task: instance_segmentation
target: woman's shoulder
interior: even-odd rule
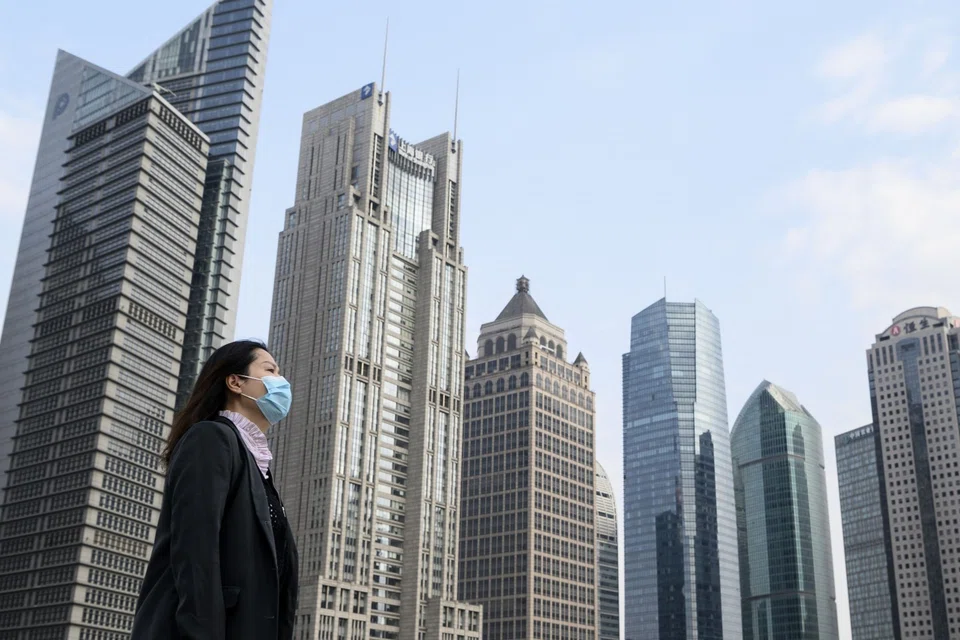
[[[234,427],[229,423],[211,419],[199,421],[187,429],[177,445],[177,449],[200,447],[208,450],[212,448],[226,450],[233,452],[238,449],[237,435]]]

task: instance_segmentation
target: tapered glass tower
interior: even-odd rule
[[[718,319],[701,303],[672,303],[661,300],[632,318],[631,351],[623,356],[625,638],[632,640],[731,640],[741,637],[741,620],[736,518],[723,368]]]

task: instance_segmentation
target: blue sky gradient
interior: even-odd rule
[[[515,277],[530,277],[532,293],[551,321],[566,329],[572,354],[582,350],[590,364],[599,407],[599,456],[619,494],[621,488],[620,357],[629,347],[629,318],[663,295],[664,280],[671,300],[702,299],[722,323],[730,425],[751,392],[765,378],[796,393],[824,428],[841,638],[850,638],[832,436],[870,421],[864,351],[897,313],[917,305],[947,306],[960,313],[956,277],[960,228],[959,137],[960,79],[954,49],[959,4],[939,1],[774,3],[742,0],[685,3],[528,1],[524,3],[362,2],[331,3],[279,0],[275,7],[236,336],[267,336],[277,234],[293,198],[302,113],[379,78],[384,22],[389,15],[391,35],[386,87],[393,93],[393,128],[412,141],[453,128],[456,69],[461,73],[459,133],[464,141],[463,238],[468,266],[468,348],[473,352],[480,323],[493,319],[512,295]],[[0,303],[5,305],[56,48],[61,48],[123,74],[206,7],[201,0],[176,0],[135,6],[119,0],[39,1],[7,3],[0,31]]]

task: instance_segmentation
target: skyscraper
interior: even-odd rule
[[[183,405],[203,364],[216,348],[233,339],[264,81],[273,0],[219,0],[127,74],[135,82],[161,85],[163,95],[183,114],[192,120],[210,139],[209,156],[184,339],[177,404]]]
[[[190,389],[201,364],[214,349],[232,336],[260,110],[272,0],[219,0],[127,75],[135,84],[154,84],[167,101],[192,121],[210,140],[203,206],[194,256],[187,326],[178,376],[181,395]],[[51,89],[58,117],[53,120],[50,106],[43,128],[0,343],[0,348],[10,365],[0,372],[0,469],[7,471],[33,332],[58,191],[70,132],[89,123],[98,116],[97,106],[108,105],[105,96],[90,95],[86,114],[75,122],[72,115],[78,100],[77,90],[83,78],[70,78],[69,73],[83,73],[82,65],[58,66]]]
[[[821,427],[791,392],[764,381],[747,400],[734,425],[731,436],[739,535],[741,591],[743,610],[743,640],[774,638],[785,640],[837,640],[838,632]]]
[[[739,638],[742,633],[735,504],[719,324],[715,316],[701,303],[670,303],[663,298],[632,319],[630,352],[623,356],[625,638],[629,640],[714,640]]]
[[[594,433],[594,401],[587,362],[581,353],[570,364],[564,330],[549,322],[529,292],[529,280],[520,277],[515,294],[494,321],[481,325],[477,357],[466,364],[466,420],[465,424],[460,557],[460,598],[484,605],[483,640],[539,639],[595,640],[598,634],[597,603],[598,578],[597,571]]]
[[[605,471],[598,461],[596,468],[596,500],[597,514],[596,535],[597,543],[599,592],[599,613],[600,627],[598,636],[599,640],[620,640],[619,556],[616,503],[613,488]]]
[[[5,638],[118,639],[128,636],[141,576],[149,554],[163,486],[157,453],[172,415],[202,195],[209,140],[157,93],[61,51],[57,58],[26,227],[50,234],[40,293],[5,494],[0,541],[1,636]],[[36,256],[28,253],[21,264],[29,271]],[[36,240],[25,231],[27,244]]]
[[[304,115],[295,203],[286,213],[285,229],[280,233],[270,336],[271,349],[292,384],[295,400],[290,416],[270,432],[277,482],[301,550],[300,632],[311,638],[439,640],[449,634],[471,638],[479,637],[481,609],[456,602],[461,428],[463,411],[464,306],[466,271],[459,242],[461,144],[445,133],[414,146],[390,129],[390,96],[370,84]]]
[[[263,77],[271,0],[223,0],[212,7],[125,78],[61,51],[57,57],[0,345],[9,365],[0,372],[0,462],[8,472],[0,532],[0,590],[8,592],[0,619],[0,637],[122,639],[126,634],[159,509],[162,479],[158,454],[172,417],[178,386],[192,382],[197,362],[181,368],[181,361],[195,343],[211,349],[230,336],[233,313]],[[198,305],[191,301],[208,288],[220,293]]]
[[[960,456],[958,452],[958,406],[960,395],[960,320],[944,308],[918,307],[898,315],[867,352],[873,421],[879,431],[878,446],[881,453],[883,490],[881,496],[888,518],[896,598],[895,613],[902,637],[949,638],[960,637],[960,576],[955,572],[960,562],[960,520],[955,512],[960,483]]]
[[[887,511],[878,431],[872,423],[849,432],[838,435],[835,439],[851,627],[853,640],[899,640],[901,636],[895,597],[895,580],[889,536],[890,531]]]

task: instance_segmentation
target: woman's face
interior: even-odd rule
[[[253,361],[249,366],[247,373],[248,378],[241,378],[245,385],[249,385],[249,390],[245,390],[246,394],[255,398],[262,396],[267,391],[260,380],[253,380],[250,378],[260,378],[272,376],[281,376],[280,371],[278,366],[273,357],[266,351],[258,348],[255,352],[255,357]]]

